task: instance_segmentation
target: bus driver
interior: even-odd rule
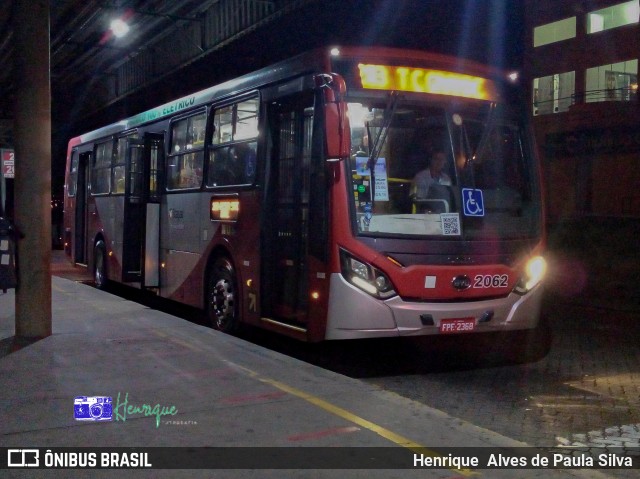
[[[429,188],[433,183],[449,186],[452,184],[449,176],[443,171],[446,160],[446,153],[442,150],[435,150],[432,155],[427,168],[417,173],[412,182],[411,191],[410,195],[412,199],[423,199],[427,198]]]

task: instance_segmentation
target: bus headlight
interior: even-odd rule
[[[386,299],[396,295],[396,293],[390,280],[384,273],[371,265],[355,258],[344,250],[340,250],[341,266],[341,271],[343,276],[347,281],[363,291],[375,297],[382,299]]]
[[[534,256],[527,261],[524,273],[514,288],[514,292],[522,295],[525,294],[535,287],[544,277],[547,267],[546,260],[541,256]]]

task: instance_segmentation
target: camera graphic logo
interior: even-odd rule
[[[74,399],[74,418],[79,421],[112,421],[112,417],[113,413],[112,408],[112,397],[94,396],[79,396]]]

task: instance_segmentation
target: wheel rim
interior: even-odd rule
[[[212,294],[211,303],[215,317],[216,326],[220,329],[224,329],[234,320],[234,296],[233,285],[229,280],[221,278],[215,283]]]

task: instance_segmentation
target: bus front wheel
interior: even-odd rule
[[[207,313],[209,320],[214,328],[227,333],[233,333],[237,331],[239,327],[239,314],[236,277],[234,269],[230,261],[225,258],[219,258],[214,264],[209,275],[207,299]]]
[[[105,246],[103,241],[98,241],[94,248],[94,276],[95,286],[99,289],[105,290],[107,282],[106,259],[106,251]]]

